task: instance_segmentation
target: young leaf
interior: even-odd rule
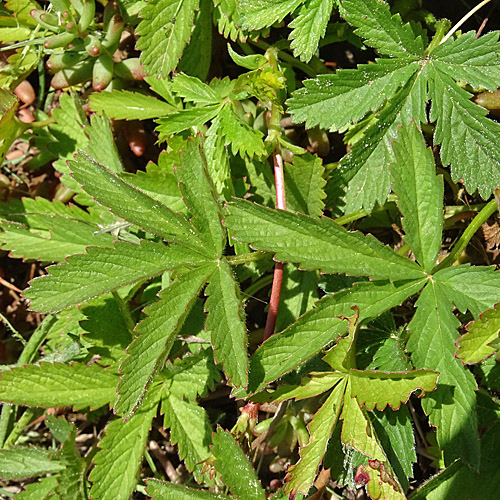
[[[140,37],[136,48],[141,51],[141,61],[147,74],[161,78],[166,78],[172,70],[176,68],[178,61],[191,34],[195,12],[199,4],[199,0],[155,0],[148,3],[141,11],[141,20],[136,31]]]
[[[124,218],[128,221],[169,240],[173,240],[188,247],[199,250],[200,246],[192,232],[188,221],[181,215],[172,211],[167,207],[143,193],[124,181],[106,167],[84,153],[80,151],[75,159],[68,162],[74,178],[83,186],[87,193],[95,197],[100,204],[110,208],[114,214]]]
[[[423,285],[423,280],[390,283],[386,281],[358,283],[351,289],[324,298],[317,303],[317,307],[303,315],[298,321],[283,332],[270,338],[255,352],[250,361],[249,370],[249,385],[246,394],[253,394],[263,389],[266,384],[277,379],[311,357],[337,338],[346,331],[348,327],[347,322],[339,318],[352,313],[351,306],[355,303],[360,309],[360,322],[367,318],[373,317],[399,304],[413,294],[418,292]],[[239,398],[243,395],[243,391],[234,391]]]
[[[148,393],[142,406],[128,421],[124,421],[120,418],[116,419],[107,426],[105,436],[100,442],[100,449],[94,459],[95,466],[91,473],[89,478],[93,483],[90,493],[90,497],[102,500],[127,500],[135,487],[147,436],[150,430],[152,420],[156,414],[159,395],[159,391],[152,391]]]
[[[160,117],[177,111],[177,109],[171,105],[154,97],[136,92],[123,90],[121,91],[104,92],[99,93],[95,92],[90,95],[90,106],[92,110],[100,114],[104,113],[107,117],[120,120],[122,119],[133,120],[143,120]]]
[[[245,498],[259,500],[264,500],[266,496],[248,460],[243,453],[243,452],[230,433],[219,427],[213,437],[213,441],[212,452],[215,457],[215,461],[214,466],[220,473],[225,484],[230,488],[232,493],[236,495],[240,498]]]
[[[290,23],[289,27],[294,29],[290,35],[291,42],[290,47],[294,50],[294,54],[299,57],[303,61],[308,62],[317,50],[320,39],[324,36],[334,3],[337,3],[336,0],[307,0],[301,7],[298,12],[298,16]]]
[[[349,378],[351,386],[351,397],[355,397],[360,405],[365,405],[368,410],[372,410],[375,408],[382,410],[388,405],[393,409],[399,408],[401,403],[406,403],[411,393],[419,389],[425,392],[433,391],[436,387],[438,377],[439,373],[429,370],[413,370],[409,372],[389,372],[351,370]]]
[[[149,478],[144,480],[147,484],[146,493],[154,500],[226,500],[227,496],[216,495],[207,491],[195,490],[184,486],[171,483],[167,483],[156,479]]]
[[[219,104],[222,98],[226,97],[225,93],[221,95],[213,88],[203,82],[199,79],[185,74],[180,73],[173,78],[170,89],[185,101],[206,106],[215,104]]]
[[[233,155],[239,154],[241,156],[248,155],[251,159],[254,155],[261,156],[266,152],[263,140],[263,133],[252,128],[238,118],[231,104],[227,104],[222,109],[220,113],[220,122],[221,130],[226,138],[226,142],[230,144]]]
[[[178,331],[182,325],[185,317],[201,289],[213,271],[213,265],[206,265],[184,273],[159,294],[160,300],[145,310],[147,317],[136,328],[137,337],[128,348],[128,358],[122,363],[120,370],[123,374],[118,387],[118,399],[115,406],[115,411],[120,415],[127,418],[133,413],[140,403],[155,373],[162,368],[163,364]]]
[[[300,449],[300,461],[287,469],[287,475],[285,481],[287,482],[286,491],[293,496],[298,492],[307,494],[316,476],[320,464],[325,453],[330,436],[339,416],[344,396],[346,384],[345,381],[335,387],[319,410],[316,412],[308,426],[310,437],[308,444]]]
[[[209,313],[205,327],[211,332],[212,343],[214,348],[214,355],[217,362],[222,363],[224,370],[232,385],[236,387],[247,387],[248,381],[247,336],[245,322],[245,317],[239,292],[239,287],[226,260],[222,258],[216,267],[206,291],[208,297],[205,308]]]
[[[500,330],[500,308],[497,303],[494,310],[489,310],[480,315],[479,319],[467,325],[467,332],[458,339],[456,343],[458,348],[456,351],[455,356],[465,364],[469,364],[478,363],[495,353],[497,349],[490,345],[494,340],[498,339]]]
[[[85,407],[97,408],[113,402],[116,397],[115,391],[118,380],[117,376],[95,364],[89,366],[77,363],[70,365],[59,363],[43,363],[36,365],[27,365],[0,372],[0,396],[2,401],[20,405],[49,407],[60,406],[71,406],[78,410]]]
[[[55,460],[50,456],[51,452],[44,449],[32,447],[28,448],[15,447],[10,449],[0,449],[0,477],[3,479],[22,479],[45,474],[54,474],[59,472],[64,469],[64,465],[59,461]]]
[[[439,445],[443,449],[446,463],[450,463],[455,459],[460,458],[476,469],[479,465],[479,440],[475,407],[476,399],[475,392],[477,387],[473,376],[454,356],[454,343],[457,336],[456,332],[459,322],[452,312],[452,305],[443,292],[439,282],[430,281],[422,292],[416,304],[417,310],[408,327],[412,334],[407,345],[414,365],[419,368],[427,368],[440,372],[437,390],[428,394],[422,401],[423,410],[428,414],[431,424],[436,426]]]
[[[49,267],[51,274],[31,280],[31,287],[24,292],[24,296],[30,300],[30,307],[41,312],[59,311],[71,305],[77,304],[120,287],[153,277],[177,266],[186,265],[189,261],[196,262],[196,256],[189,258],[190,252],[175,245],[168,246],[143,240],[140,246],[127,243],[118,243],[112,248],[88,247],[86,255],[76,255],[68,258],[65,264]]]
[[[395,280],[409,279],[423,277],[423,271],[413,262],[396,254],[390,249],[381,244],[371,236],[365,236],[359,233],[350,233],[330,219],[325,217],[319,220],[315,220],[303,215],[293,214],[280,210],[272,210],[247,201],[240,200],[228,207],[229,215],[224,221],[231,230],[235,239],[251,243],[254,249],[276,252],[275,260],[299,262],[301,269],[318,269],[326,273],[346,272],[353,275]]]
[[[174,168],[181,192],[185,202],[192,215],[191,224],[196,228],[201,245],[206,249],[206,254],[211,254],[212,258],[221,258],[226,238],[221,223],[221,209],[215,198],[213,186],[207,172],[204,159],[198,141],[188,141],[187,150],[180,154],[180,165]]]
[[[436,176],[433,158],[431,150],[426,148],[425,141],[414,123],[407,128],[399,128],[399,141],[392,143],[395,159],[389,166],[394,181],[392,186],[394,191],[398,196],[398,206],[403,216],[402,222],[405,233],[405,240],[411,247],[417,260],[428,273],[434,268],[441,243],[441,237],[443,221],[442,211],[443,197],[443,183],[442,178]]]
[[[16,500],[38,500],[41,498],[48,498],[54,491],[58,483],[57,481],[58,477],[57,474],[52,476],[48,476],[35,483],[31,483],[26,485],[24,490],[16,495]]]

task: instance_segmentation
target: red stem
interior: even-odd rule
[[[281,292],[284,264],[276,260],[270,301],[263,339],[265,341],[274,334]],[[281,210],[286,210],[285,189],[283,167],[283,161],[280,153],[276,149],[273,155],[275,179],[276,199],[277,208]]]

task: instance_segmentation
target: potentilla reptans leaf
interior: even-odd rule
[[[46,313],[61,310],[71,305],[78,304],[97,296],[114,290],[122,286],[142,281],[179,266],[198,262],[197,255],[184,248],[173,245],[169,246],[144,240],[139,245],[118,242],[114,247],[88,247],[85,255],[75,255],[68,258],[66,263],[49,267],[49,275],[36,278],[30,282],[31,286],[24,292],[24,296],[29,299],[31,309]]]
[[[302,61],[308,62],[317,50],[320,39],[324,36],[328,22],[330,18],[333,6],[336,0],[307,0],[301,7],[296,18],[290,23],[289,27],[294,29],[290,35],[291,42],[290,46],[294,51],[294,55],[299,56]]]
[[[326,450],[327,444],[334,426],[337,422],[342,405],[345,390],[346,382],[344,381],[334,388],[326,400],[320,408],[314,415],[307,427],[310,435],[309,442],[300,451],[300,460],[294,465],[287,468],[286,485],[286,492],[294,496],[298,491],[306,495],[313,483]]]
[[[182,399],[172,393],[163,399],[162,406],[162,411],[165,416],[164,426],[170,429],[170,441],[178,446],[179,454],[180,458],[184,460],[188,470],[192,471],[199,482],[202,477],[201,471],[203,466],[202,462],[210,456],[210,451],[209,446],[211,442],[212,427],[206,411],[195,402]]]
[[[420,389],[426,392],[433,391],[436,387],[438,376],[437,372],[430,370],[414,370],[407,372],[392,372],[351,370],[349,374],[351,389],[351,396],[355,396],[360,405],[365,405],[368,410],[378,409],[382,410],[388,405],[393,409],[399,408],[402,403],[406,403],[413,392]]]
[[[192,127],[201,128],[204,124],[213,119],[217,116],[222,108],[222,104],[207,105],[209,106],[188,108],[172,113],[165,117],[158,119],[156,129],[159,135],[159,140],[160,142],[164,141],[173,135],[189,129]]]
[[[443,181],[441,177],[436,176],[432,151],[427,148],[423,137],[415,124],[411,124],[408,128],[399,128],[399,139],[392,144],[395,159],[389,166],[393,179],[392,189],[398,196],[398,206],[403,216],[402,222],[405,233],[405,241],[409,244],[415,255],[416,259],[421,265],[425,271],[430,272],[436,264],[436,260],[441,244],[441,237],[443,222],[443,196],[444,192]]]
[[[173,78],[171,85],[171,90],[176,93],[178,97],[182,97],[184,101],[191,102],[205,106],[220,103],[221,99],[229,94],[225,92],[219,93],[213,88],[203,82],[198,78],[181,73]]]
[[[102,93],[92,93],[90,96],[90,106],[93,111],[101,114],[105,113],[107,117],[117,119],[138,120],[142,120],[160,117],[178,111],[172,105],[154,97],[140,93],[125,90],[119,91],[114,91]]]
[[[403,24],[399,13],[393,16],[390,11],[390,7],[388,3],[382,0],[340,0],[341,14],[348,22],[357,28],[355,32],[364,39],[366,44],[376,49],[380,53],[392,57],[424,56],[424,44],[422,38],[416,36],[410,24]]]
[[[348,273],[354,275],[395,280],[409,279],[423,277],[424,273],[417,264],[396,254],[371,236],[365,236],[360,233],[351,233],[327,217],[317,220],[298,214],[292,214],[286,211],[269,209],[247,201],[240,200],[228,206],[229,215],[224,220],[236,240],[248,242],[254,249],[275,252],[275,260],[298,262],[302,269],[318,269],[327,273]]]
[[[141,21],[137,27],[136,32],[140,37],[137,43],[137,49],[141,51],[141,61],[147,74],[160,78],[166,78],[176,67],[183,50],[191,35],[195,12],[199,4],[199,0],[151,0],[141,11]]]
[[[407,347],[411,354],[411,358],[415,367],[436,370],[440,373],[437,389],[427,395],[422,401],[423,410],[429,415],[430,423],[437,427],[437,438],[447,464],[459,458],[474,468],[478,468],[480,459],[479,440],[475,407],[477,386],[473,375],[454,356],[455,344],[459,322],[452,312],[452,303],[445,295],[438,280],[428,282],[417,301],[417,310],[414,317],[408,326],[411,334]]]
[[[97,202],[111,209],[113,213],[146,230],[163,237],[168,240],[184,245],[193,249],[202,251],[198,240],[193,233],[189,223],[181,214],[174,212],[159,202],[153,199],[126,182],[106,167],[80,151],[75,159],[68,162],[73,176],[82,186],[86,192],[95,198]]]
[[[325,181],[323,177],[324,169],[321,159],[308,153],[302,156],[294,155],[291,164],[286,162],[284,176],[287,207],[288,211],[296,211],[314,217],[321,217],[324,206],[323,199],[325,195],[324,191]]]
[[[473,266],[467,264],[463,265],[455,266],[443,269],[434,274],[435,279],[439,281],[441,289],[446,296],[463,314],[468,310],[477,318],[479,314],[486,310],[494,307],[500,300],[500,273],[492,266]]]
[[[240,14],[239,23],[243,29],[250,30],[256,30],[271,26],[274,23],[282,21],[285,16],[295,10],[304,0],[240,0],[238,3],[238,9]]]
[[[221,222],[222,214],[221,208],[216,200],[213,185],[206,168],[206,161],[203,155],[199,139],[188,141],[187,150],[180,153],[180,161],[179,166],[174,167],[175,175],[179,183],[179,188],[183,196],[185,203],[191,214],[191,223],[196,230],[205,253],[215,259],[221,257],[226,238]]]
[[[90,493],[91,498],[106,500],[128,500],[137,482],[137,477],[141,463],[147,437],[150,431],[153,418],[156,414],[160,394],[158,390],[148,392],[142,407],[127,422],[118,417],[107,426],[104,437],[100,442],[98,451],[93,460],[95,466],[92,471],[89,478],[93,483]]]
[[[299,320],[281,333],[270,338],[257,350],[250,360],[249,371],[249,385],[247,391],[234,391],[237,397],[255,393],[263,389],[266,384],[273,381],[287,373],[317,353],[344,333],[348,327],[347,321],[339,317],[352,315],[352,305],[358,305],[360,312],[359,321],[375,316],[401,303],[408,297],[419,291],[424,284],[424,280],[410,280],[401,282],[391,283],[386,281],[358,283],[352,288],[322,299],[317,303],[317,307],[303,315]]]
[[[142,399],[156,372],[161,370],[177,333],[198,294],[208,278],[213,272],[213,265],[205,265],[194,269],[181,275],[159,294],[160,300],[149,307],[145,309],[146,317],[136,328],[137,337],[127,349],[128,356],[119,369],[123,375],[118,386],[118,399],[115,406],[115,411],[120,415],[128,419],[140,404]]]
[[[339,71],[335,74],[321,75],[312,80],[306,80],[302,88],[293,93],[293,97],[287,101],[291,115],[296,123],[305,122],[308,129],[317,126],[335,131],[344,129],[349,123],[358,121],[369,112],[379,110],[386,101],[388,97],[393,95],[403,85],[420,69],[420,65],[416,57],[411,59],[378,59],[375,64],[361,65],[355,70],[348,69]],[[348,106],[344,105],[346,101],[353,103]]]
[[[0,478],[5,479],[22,479],[45,474],[56,474],[64,469],[65,465],[61,462],[53,459],[51,452],[45,449],[33,447],[26,448],[22,447],[13,447],[12,449],[0,449]]]
[[[217,432],[213,434],[213,441],[212,452],[215,458],[214,466],[221,475],[223,481],[238,498],[246,498],[254,500],[264,500],[266,496],[249,461],[246,457],[238,444],[230,433],[218,427]]]
[[[481,315],[479,319],[467,325],[467,332],[458,339],[456,343],[458,348],[455,355],[459,359],[465,364],[471,364],[480,362],[495,353],[498,350],[489,344],[498,339],[500,330],[500,307],[495,307],[495,309],[486,311]]]
[[[51,363],[45,362],[40,364],[23,366],[0,372],[0,400],[7,403],[31,406],[53,407],[58,406],[72,406],[77,410],[88,406],[95,409],[107,404],[113,403],[116,398],[115,390],[118,379],[117,375],[95,364],[88,366],[84,364],[75,363],[70,365],[59,363]]]
[[[238,286],[231,269],[226,260],[222,259],[217,264],[214,272],[210,278],[210,282],[206,289],[208,297],[205,307],[208,312],[208,316],[206,324],[206,329],[211,332],[211,338],[214,349],[214,355],[217,362],[221,363],[231,384],[236,387],[246,387],[248,382],[247,337],[244,312]]]

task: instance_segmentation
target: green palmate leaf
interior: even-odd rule
[[[455,266],[441,270],[434,275],[439,282],[442,290],[449,300],[455,304],[460,311],[465,313],[468,309],[476,317],[485,310],[493,307],[496,303],[500,301],[500,274],[492,267],[481,266],[475,267],[468,265],[462,265],[460,266]],[[467,286],[463,286],[466,281]]]
[[[238,5],[240,15],[239,22],[243,29],[252,30],[262,29],[268,27],[277,22],[281,22],[285,16],[294,11],[304,0],[241,0]]]
[[[326,196],[323,190],[325,183],[323,176],[324,169],[320,158],[319,158],[308,153],[302,156],[294,155],[292,164],[285,164],[285,180],[287,209],[290,211],[296,211],[314,217],[321,217],[324,206],[323,199]]]
[[[231,103],[223,107],[220,113],[220,122],[221,130],[225,137],[227,142],[231,147],[233,155],[239,154],[241,156],[247,155],[251,158],[255,155],[259,156],[265,154],[266,150],[264,145],[262,132],[252,128],[238,118]]]
[[[280,377],[317,353],[326,346],[335,340],[348,329],[348,322],[338,317],[352,315],[352,305],[356,304],[360,311],[359,321],[376,316],[386,310],[399,304],[411,295],[419,291],[424,284],[423,280],[408,280],[408,281],[392,283],[386,281],[359,283],[352,288],[325,298],[318,302],[316,309],[305,314],[294,324],[280,334],[270,338],[257,350],[250,360],[249,371],[249,385],[246,394],[252,394],[261,390],[268,383]],[[236,391],[235,393],[239,398],[244,391]]]
[[[158,125],[156,128],[159,134],[159,140],[163,141],[175,134],[179,133],[192,127],[201,128],[203,125],[217,116],[222,108],[222,104],[214,104],[210,106],[189,108],[173,113],[166,117],[157,120]]]
[[[445,463],[450,463],[458,457],[477,469],[479,463],[479,441],[475,408],[476,399],[475,392],[477,387],[473,376],[454,356],[456,333],[459,322],[452,312],[452,304],[445,295],[439,282],[430,281],[416,303],[418,309],[408,327],[412,334],[407,345],[408,350],[412,353],[412,360],[415,367],[435,370],[440,372],[437,390],[428,394],[422,401],[422,405],[430,420],[431,424],[437,427],[437,436],[440,447],[444,450]]]
[[[403,215],[403,228],[406,234],[405,239],[412,249],[417,260],[426,271],[430,272],[436,264],[436,260],[441,244],[441,237],[443,221],[442,210],[444,188],[442,178],[436,176],[432,152],[426,147],[424,139],[414,123],[407,129],[401,128],[399,132],[399,141],[393,144],[395,161],[390,163],[389,167],[394,180],[392,188],[398,196],[398,206]]]
[[[494,310],[488,310],[481,315],[479,319],[467,325],[467,333],[463,335],[457,340],[456,344],[458,348],[455,355],[465,364],[477,363],[487,358],[496,352],[497,348],[490,346],[491,343],[499,338],[500,326],[500,307],[496,306]]]
[[[129,357],[123,362],[120,369],[123,375],[118,386],[118,399],[114,409],[117,413],[125,417],[129,417],[140,403],[155,373],[163,368],[163,364],[178,331],[198,294],[213,270],[213,265],[206,265],[184,273],[159,294],[160,300],[145,310],[147,317],[136,328],[137,337],[128,348]]]
[[[370,236],[365,236],[359,233],[350,233],[330,219],[325,217],[319,220],[315,220],[303,215],[293,214],[280,210],[273,210],[245,201],[241,200],[229,206],[229,215],[225,220],[226,224],[231,230],[235,239],[251,243],[254,249],[276,252],[275,260],[299,262],[301,269],[319,269],[323,272],[330,273],[344,272],[355,275],[386,279],[397,280],[423,277],[423,271],[413,262],[399,256]]]
[[[410,55],[423,56],[424,52],[423,40],[415,35],[410,24],[402,24],[400,16],[391,14],[389,4],[380,0],[340,0],[342,15],[348,22],[357,28],[356,33],[366,39],[365,44],[377,49],[380,53],[393,57],[406,57]]]
[[[125,500],[129,498],[136,484],[140,465],[145,446],[146,439],[150,431],[152,420],[156,414],[159,397],[159,390],[150,390],[142,406],[128,421],[124,421],[120,418],[116,419],[107,426],[105,436],[100,442],[100,449],[94,459],[95,466],[91,473],[89,478],[93,483],[90,493],[90,497],[105,500]]]
[[[193,471],[196,479],[201,480],[202,462],[210,456],[210,451],[209,447],[211,440],[212,428],[206,411],[194,402],[184,400],[170,393],[162,402],[162,411],[165,415],[165,419],[164,423],[165,427],[170,428],[170,434],[171,442],[177,445],[179,450],[179,456],[184,460],[188,470]]]
[[[206,491],[196,490],[184,486],[160,481],[156,479],[146,479],[147,487],[146,492],[154,500],[223,500],[227,498],[226,496],[216,495]]]
[[[408,490],[409,486],[408,478],[413,477],[413,465],[417,460],[415,449],[415,439],[412,424],[412,420],[409,412],[407,406],[403,406],[398,410],[395,411],[387,407],[383,412],[374,411],[369,414],[373,426],[380,442],[398,479],[404,490]]]
[[[219,427],[213,437],[213,441],[212,452],[215,458],[214,466],[221,475],[224,482],[231,490],[231,492],[241,498],[245,498],[259,500],[264,500],[266,496],[254,472],[250,463],[237,443],[231,434]]]
[[[112,248],[89,247],[86,254],[69,257],[66,264],[50,267],[50,274],[33,280],[30,288],[26,290],[24,294],[30,301],[30,307],[41,312],[49,312],[61,310],[71,305],[80,303],[94,297],[111,291],[119,287],[145,280],[181,265],[197,262],[196,254],[190,257],[190,252],[185,249],[174,245],[168,246],[143,240],[140,245],[125,243],[118,243]]]
[[[72,406],[76,409],[87,407],[96,408],[112,403],[116,397],[115,391],[118,380],[117,376],[95,364],[88,366],[84,364],[42,363],[38,365],[28,365],[0,372],[0,397],[2,401],[20,405],[49,407],[60,406]]]
[[[91,116],[91,126],[86,128],[85,131],[89,139],[87,147],[85,149],[87,155],[95,159],[103,165],[109,170],[113,172],[120,173],[124,171],[113,136],[111,125],[110,121],[106,117],[95,115]]]
[[[287,481],[286,492],[294,495],[298,492],[307,494],[316,476],[320,464],[323,458],[333,428],[337,421],[341,408],[346,385],[343,381],[335,387],[319,410],[316,413],[308,426],[310,437],[308,444],[300,449],[300,459],[298,463],[288,468],[286,480]]]
[[[188,356],[182,359],[176,359],[173,364],[168,362],[162,372],[162,376],[165,380],[165,390],[167,394],[172,394],[180,399],[185,398],[193,400],[198,396],[204,396],[208,391],[214,387],[214,383],[219,380],[220,374],[214,363],[211,351],[207,349],[196,354]]]
[[[185,46],[191,35],[195,11],[198,7],[200,0],[154,0],[146,5],[141,12],[141,21],[137,28],[137,33],[140,37],[136,48],[141,51],[141,60],[147,74],[158,77],[165,78],[175,69]]]
[[[219,258],[222,254],[225,242],[225,235],[221,223],[221,209],[215,198],[213,186],[207,172],[199,141],[189,141],[186,151],[180,155],[180,165],[175,170],[175,174],[179,183],[179,188],[190,211],[192,216],[191,223],[196,229],[200,239],[200,243],[213,258]]]
[[[207,78],[212,59],[212,29],[213,25],[212,20],[214,5],[212,1],[208,0],[200,0],[199,9],[195,16],[194,23],[194,28],[192,33],[190,42],[187,46],[179,63],[178,69],[203,80]]]
[[[171,89],[174,92],[185,101],[194,103],[206,106],[220,103],[221,99],[225,95],[220,95],[215,89],[204,83],[200,79],[187,75],[181,73],[176,75],[172,80]]]
[[[244,312],[239,294],[239,287],[227,262],[224,258],[223,260],[219,261],[210,279],[210,283],[206,290],[208,297],[205,307],[209,314],[207,319],[206,328],[210,331],[216,361],[222,364],[225,372],[232,385],[236,387],[246,387],[248,382],[247,338]]]
[[[73,161],[69,162],[73,177],[83,186],[86,192],[93,196],[101,204],[112,209],[113,213],[149,231],[165,238],[195,249],[200,249],[199,243],[191,231],[189,223],[182,215],[175,213],[167,207],[131,186],[110,170],[82,152],[80,152]]]
[[[366,371],[352,370],[350,373],[351,396],[356,398],[359,404],[365,405],[368,410],[372,410],[375,408],[382,410],[388,405],[394,409],[399,408],[401,403],[406,403],[411,393],[419,389],[425,392],[433,391],[436,387],[437,380],[439,374],[430,370],[415,370],[408,372],[394,372]]]
[[[34,447],[26,448],[15,447],[10,449],[0,449],[0,477],[3,479],[22,479],[44,474],[54,474],[64,469],[64,464],[59,461],[53,459],[51,451]]]
[[[303,88],[295,92],[288,102],[292,116],[297,123],[305,121],[308,128],[318,126],[332,130],[340,130],[350,123],[358,121],[369,112],[378,110],[386,101],[388,95],[393,95],[399,87],[406,83],[420,67],[417,58],[409,59],[378,59],[375,64],[365,65],[360,65],[357,70],[339,70],[336,74],[322,75],[313,80],[306,80]],[[344,102],[351,102],[352,106],[346,106]]]
[[[102,233],[95,233],[101,229],[96,225],[76,220],[72,220],[58,216],[35,215],[30,218],[33,225],[29,228],[20,224],[8,222],[0,223],[0,227],[3,232],[0,235],[0,241],[4,250],[11,250],[10,256],[27,260],[35,259],[48,262],[60,262],[70,255],[81,253],[85,253],[86,248],[90,245],[112,245],[114,239],[110,234]]]
[[[331,13],[333,5],[336,0],[308,0],[301,7],[298,12],[298,16],[290,23],[289,27],[294,29],[289,36],[292,41],[290,46],[294,51],[295,55],[299,55],[301,60],[306,62],[310,60],[317,49],[320,39],[324,36]]]
[[[98,113],[105,114],[110,118],[116,119],[141,120],[156,118],[175,112],[176,108],[169,104],[154,97],[139,93],[124,90],[101,93],[92,93],[90,97],[90,105],[92,110]]]
[[[206,138],[204,142],[204,153],[206,158],[208,171],[218,193],[223,192],[224,188],[227,184],[230,174],[229,155],[226,148],[225,139],[221,131],[221,125],[220,118],[218,115],[212,122],[210,127],[206,134]]]

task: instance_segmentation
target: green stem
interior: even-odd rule
[[[264,259],[268,254],[267,252],[259,251],[239,255],[229,256],[225,257],[229,265],[233,266],[253,262]]]
[[[340,225],[344,225],[349,223],[360,219],[366,216],[371,215],[369,214],[371,213],[366,210],[362,209],[355,212],[339,217],[333,221]]]
[[[409,244],[405,244],[400,248],[396,252],[398,255],[405,256],[407,252],[411,249]]]
[[[477,215],[471,222],[453,248],[446,258],[435,267],[432,272],[433,273],[450,266],[459,258],[473,236],[487,219],[498,210],[498,202],[496,197],[488,203]]]
[[[12,430],[9,434],[4,443],[4,448],[8,448],[16,443],[18,439],[22,434],[27,425],[35,418],[38,418],[43,412],[43,410],[39,408],[27,408],[15,424]]]

